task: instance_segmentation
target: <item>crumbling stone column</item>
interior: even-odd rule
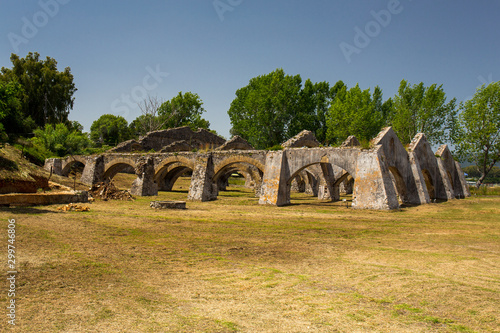
[[[141,157],[137,163],[135,171],[138,177],[134,181],[132,185],[131,192],[132,195],[141,196],[154,196],[158,195],[158,187],[154,180],[155,171],[154,166],[154,159],[151,157]]]
[[[99,156],[94,156],[88,157],[87,162],[83,171],[80,182],[91,186],[97,183],[104,181],[104,170],[105,172],[104,154]]]
[[[390,176],[388,167],[384,161],[385,157],[380,147],[360,152],[357,162],[356,173],[356,179],[354,185],[352,207],[358,209],[373,209],[386,210],[399,208],[399,204],[397,198],[396,191]]]
[[[470,197],[471,196],[469,188],[467,184],[463,170],[462,170],[458,161],[455,161],[455,164],[459,179],[458,178],[459,182],[458,186],[460,186],[462,190],[463,197],[461,195],[461,198]]]
[[[444,197],[442,196],[439,198],[442,199],[450,200],[454,199],[454,193],[451,181],[450,176],[449,176],[443,161],[440,157],[436,157],[440,175],[442,180],[442,183],[443,187],[441,193],[445,192],[444,193]]]
[[[319,200],[326,200],[337,201],[340,199],[340,195],[338,186],[334,188],[333,183],[334,185],[335,177],[334,172],[331,164],[325,163],[319,163],[322,171],[322,175],[320,177],[320,183],[318,197]]]
[[[271,151],[266,154],[266,159],[264,175],[259,204],[267,204],[279,206],[290,204],[290,187],[287,183],[289,176],[286,174],[288,169],[286,155],[284,151]]]
[[[409,159],[411,167],[411,171],[414,179],[415,180],[416,192],[414,196],[410,197],[410,199],[413,199],[413,204],[425,204],[430,203],[430,197],[425,182],[417,155],[413,152],[409,152]]]
[[[207,201],[216,200],[218,193],[218,185],[213,183],[214,171],[214,167],[212,158],[212,154],[199,154],[196,159],[195,166],[191,179],[191,183],[188,196],[188,200],[195,201]]]
[[[50,172],[52,169],[52,172],[53,174],[62,176],[62,159],[58,158],[48,158],[50,159],[46,159],[44,165],[44,169]]]

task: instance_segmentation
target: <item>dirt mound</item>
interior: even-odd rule
[[[116,187],[112,181],[107,183],[103,182],[95,184],[92,186],[89,192],[94,198],[98,198],[105,201],[108,200],[134,200],[134,199],[130,192],[126,190],[120,190]]]
[[[63,192],[69,189],[82,190],[87,190],[89,186],[73,179],[53,174],[46,170],[32,163],[24,157],[22,152],[9,144],[0,147],[0,194],[17,193],[35,193],[40,189],[52,192]]]
[[[48,174],[42,172],[39,168],[23,158],[21,152],[8,144],[4,144],[6,145],[0,148],[0,194],[13,193],[36,193],[39,188],[48,188]]]

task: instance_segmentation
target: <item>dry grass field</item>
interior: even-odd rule
[[[161,192],[158,197],[142,197],[132,201],[100,201],[90,204],[91,212],[60,212],[53,206],[26,208],[0,208],[2,224],[0,239],[6,264],[7,248],[7,219],[16,219],[17,306],[15,331],[24,332],[500,332],[500,196],[484,196],[407,208],[394,212],[353,210],[341,202],[334,203],[322,202],[303,194],[294,194],[290,206],[280,208],[259,205],[251,190],[236,185],[221,193],[217,201],[201,203],[187,202],[187,210],[154,210],[148,207],[151,200],[185,200],[189,184],[185,178],[177,183],[174,192]],[[116,184],[127,186],[132,182],[129,176],[119,175]],[[11,328],[4,313],[0,325],[1,332]],[[0,297],[1,304],[7,304],[7,293],[4,287]]]

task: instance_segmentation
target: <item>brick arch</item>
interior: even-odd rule
[[[70,171],[72,166],[77,163],[82,163],[80,164],[86,165],[87,163],[87,161],[84,156],[81,156],[77,155],[75,156],[71,156],[67,157],[64,161],[64,166],[61,173],[62,173],[63,176],[67,176],[68,175]]]
[[[124,168],[124,167],[129,166],[133,167],[135,170],[136,166],[136,162],[132,159],[128,158],[116,158],[105,164],[104,171],[104,180],[111,179]]]

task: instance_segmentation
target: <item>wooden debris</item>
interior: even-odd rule
[[[112,181],[108,182],[103,182],[94,184],[90,190],[92,197],[100,199],[104,201],[111,200],[134,200],[134,199],[130,192],[126,190],[120,190],[114,185]]]

